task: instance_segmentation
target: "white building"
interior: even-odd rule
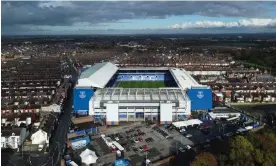
[[[24,141],[27,136],[26,128],[15,128],[11,130],[2,130],[1,133],[1,149],[3,148],[18,149],[20,145],[22,145]]]
[[[32,144],[34,144],[43,145],[43,146],[48,144],[49,142],[48,134],[44,131],[40,129],[38,131],[31,135],[33,136],[31,136]]]

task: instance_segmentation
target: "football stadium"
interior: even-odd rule
[[[207,86],[198,84],[196,80],[183,69],[166,67],[161,68],[153,67],[125,68],[118,68],[115,64],[108,62],[97,63],[91,67],[81,72],[79,79],[74,90],[74,113],[80,115],[92,115],[96,119],[100,119],[105,121],[107,125],[117,125],[121,122],[128,121],[144,121],[148,120],[161,123],[159,124],[169,124],[175,121],[182,120],[190,116],[191,111],[206,110],[212,109],[212,90]]]

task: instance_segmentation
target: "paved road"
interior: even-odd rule
[[[71,123],[72,105],[73,100],[72,102],[73,95],[71,87],[68,91],[68,97],[64,104],[64,115],[61,117],[60,122],[57,128],[55,133],[56,133],[52,139],[52,148],[51,150],[55,153],[53,154],[54,158],[53,161],[54,165],[60,164],[59,163],[61,158],[64,150],[66,141],[66,137],[69,127]],[[52,164],[52,161],[49,162]]]
[[[50,166],[60,165],[60,161],[62,157],[63,153],[65,149],[65,144],[67,139],[66,139],[69,127],[71,123],[72,108],[73,100],[73,87],[75,86],[73,86],[68,89],[67,98],[67,99],[68,100],[64,101],[64,105],[63,110],[64,108],[64,113],[60,120],[60,122],[57,128],[54,136],[52,139],[52,147],[51,151],[53,152],[53,155],[49,157],[48,161],[46,165],[52,165]],[[77,79],[77,75],[76,71],[73,75],[73,80],[75,80]]]

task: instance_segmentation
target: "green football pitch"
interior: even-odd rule
[[[166,87],[166,85],[164,81],[120,81],[119,83],[118,81],[115,87],[130,88],[157,88]]]

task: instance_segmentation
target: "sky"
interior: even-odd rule
[[[144,1],[104,1],[100,2],[90,1],[28,1],[2,1],[1,4],[1,29],[2,35],[50,35],[93,34],[172,34],[176,33],[193,34],[216,33],[276,33],[276,2],[251,2],[245,1],[241,2],[213,1],[215,2],[184,1],[177,2],[167,1],[158,1],[154,2]]]

